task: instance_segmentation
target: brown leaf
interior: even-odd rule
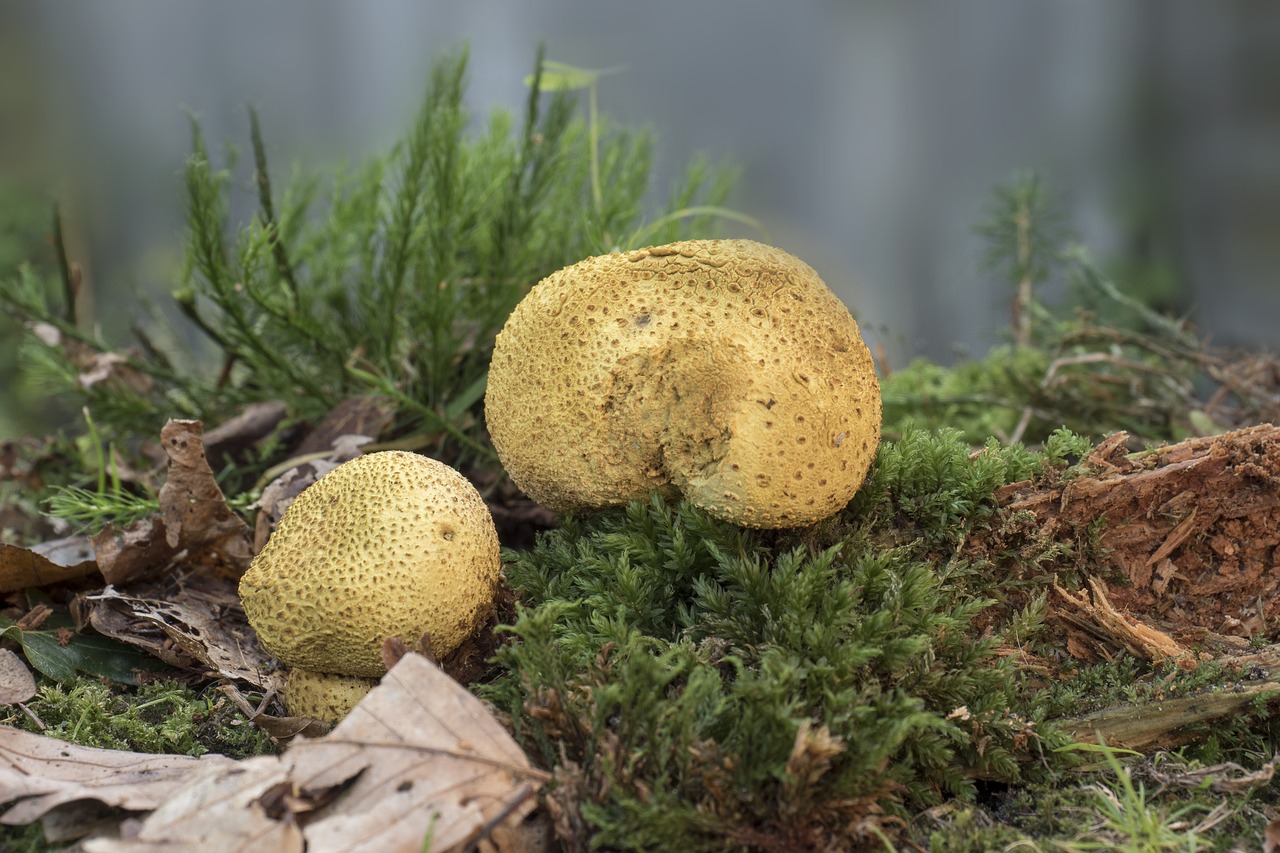
[[[1274,851],[1280,850],[1280,819],[1269,821],[1264,830],[1264,834],[1263,853],[1274,853]]]
[[[36,682],[30,670],[19,656],[9,649],[0,649],[0,704],[9,705],[29,701],[36,693]]]
[[[308,853],[419,851],[429,831],[432,851],[459,850],[488,836],[496,827],[517,823],[533,808],[536,791],[549,777],[535,768],[484,705],[425,658],[411,653],[328,735],[314,740],[296,740],[282,756],[249,759],[233,769],[219,768],[195,778],[142,823],[135,838],[127,844],[99,838],[84,845],[92,853],[112,853],[145,846],[149,850],[302,849],[301,840],[288,834],[300,826]]]
[[[301,853],[305,849],[301,829],[296,822],[272,820],[259,803],[262,798],[288,782],[288,768],[275,756],[262,756],[241,761],[202,768],[188,775],[187,783],[169,794],[163,803],[142,822],[128,822],[120,838],[91,838],[82,842],[80,847],[88,853],[129,853],[144,849],[153,853],[215,853],[259,850],[283,853]]]
[[[247,682],[265,690],[278,686],[277,661],[260,646],[244,615],[234,581],[219,577],[212,577],[193,571],[181,571],[165,578],[134,585],[123,591],[112,586],[98,593],[80,595],[76,600],[76,617],[82,622],[86,620],[100,633],[144,649],[172,666],[201,670],[205,674]]]
[[[33,334],[48,346],[61,348],[73,365],[81,371],[77,378],[78,385],[85,390],[101,383],[109,383],[112,388],[128,391],[138,395],[147,395],[155,388],[152,379],[129,364],[129,357],[120,353],[98,350],[73,338],[63,336],[60,330],[48,323],[33,323],[29,327]]]
[[[208,765],[236,766],[235,762],[221,755],[208,755],[199,757],[143,754],[77,746],[60,740],[0,726],[0,802],[14,803],[0,818],[0,822],[9,825],[27,825],[65,804],[87,799],[101,802],[112,807],[143,811],[157,808],[185,783],[194,769]]]
[[[236,579],[246,569],[251,558],[252,536],[246,523],[229,508],[204,456],[200,421],[170,420],[161,431],[162,444],[169,459],[166,481],[159,491],[160,514],[137,522],[122,530],[109,525],[92,539],[99,568],[109,584],[117,584],[152,574],[163,568],[180,553],[185,551],[184,564],[206,567],[217,574]]]
[[[375,441],[393,420],[397,409],[395,401],[387,397],[375,395],[362,395],[339,402],[294,450],[293,455],[299,456],[319,452],[329,452],[334,446],[336,441],[344,436],[353,435],[366,436]]]
[[[161,513],[164,521],[166,541],[173,548],[203,548],[219,559],[222,568],[237,579],[247,566],[252,556],[250,548],[251,534],[245,522],[229,508],[205,457],[199,421],[170,420],[161,431],[162,444],[170,460],[167,479],[159,494]]]
[[[57,583],[83,578],[97,573],[98,568],[90,541],[82,536],[64,539],[54,540],[29,548],[0,543],[0,592],[9,592],[32,587],[42,587]]]
[[[118,584],[149,574],[167,565],[177,551],[167,544],[163,522],[158,515],[132,523],[123,529],[109,523],[91,538],[99,569],[109,584]]]
[[[268,401],[250,404],[240,413],[204,433],[202,441],[207,455],[216,452],[225,454],[251,446],[272,433],[287,414],[287,406],[281,401]]]
[[[333,729],[333,724],[305,717],[283,716],[274,716],[266,711],[277,694],[276,691],[269,691],[257,706],[253,705],[234,684],[227,684],[219,688],[245,715],[249,720],[269,735],[277,745],[285,743],[298,736],[317,738],[329,733]]]

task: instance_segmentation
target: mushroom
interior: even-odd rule
[[[745,526],[767,528],[802,526],[828,517],[844,507],[862,483],[878,446],[882,402],[871,356],[849,311],[809,266],[780,249],[745,240],[688,241],[586,259],[550,275],[534,287],[512,312],[495,343],[484,408],[493,443],[511,479],[534,500],[556,511],[603,507],[639,498],[654,490],[680,495],[719,518]]]
[[[286,691],[286,704],[293,715],[336,720],[386,671],[380,650],[385,639],[398,636],[411,646],[425,636],[438,657],[449,653],[481,624],[491,610],[500,571],[499,543],[492,517],[478,492],[461,474],[444,464],[410,452],[388,451],[368,454],[339,465],[302,492],[286,510],[273,534],[239,582],[239,590],[246,614],[264,647],[293,670]]]

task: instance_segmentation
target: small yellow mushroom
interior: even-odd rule
[[[491,515],[476,489],[460,474],[444,464],[410,452],[388,451],[368,454],[340,465],[302,492],[287,509],[274,533],[241,579],[239,589],[245,612],[264,647],[288,666],[313,673],[370,678],[386,673],[380,650],[385,639],[396,636],[412,647],[425,635],[438,657],[451,652],[489,616],[500,574],[499,543]],[[286,697],[314,691],[314,684],[300,688],[301,680],[287,688]],[[308,699],[308,708],[324,704]]]
[[[537,502],[559,511],[608,506],[643,497],[652,489],[680,495],[718,517],[745,526],[769,528],[809,525],[841,510],[861,485],[877,450],[882,403],[871,355],[850,312],[809,266],[782,250],[749,240],[689,241],[587,259],[546,277],[519,303],[496,340],[484,406],[488,428],[503,465],[516,484]]]

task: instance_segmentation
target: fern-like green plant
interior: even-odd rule
[[[55,288],[30,269],[0,288],[0,306],[24,320],[47,324],[62,336],[49,351],[62,365],[58,384],[81,395],[110,437],[151,434],[166,417],[185,416],[217,423],[250,401],[283,400],[293,419],[315,420],[345,398],[372,393],[393,400],[397,410],[396,432],[443,456],[493,462],[479,413],[492,341],[514,305],[542,276],[589,255],[627,247],[629,237],[659,240],[708,235],[734,175],[697,159],[671,194],[671,210],[646,211],[653,143],[648,133],[610,127],[593,113],[590,126],[577,118],[574,93],[541,84],[544,65],[540,56],[521,121],[496,111],[478,132],[465,106],[466,52],[438,61],[408,134],[387,155],[329,175],[296,171],[282,184],[271,171],[263,125],[255,111],[249,112],[255,215],[245,223],[230,219],[240,189],[234,156],[219,164],[192,117],[192,153],[183,174],[187,224],[185,260],[175,295],[177,306],[210,343],[214,357],[165,353],[144,338],[143,350],[115,354],[116,363],[146,381],[83,383],[66,347],[98,355],[113,350],[53,296]]]

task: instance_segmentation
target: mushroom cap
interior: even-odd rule
[[[284,692],[284,701],[289,714],[296,717],[304,717],[334,723],[341,721],[364,697],[378,683],[378,679],[318,672],[294,667],[289,673]]]
[[[643,497],[653,490],[678,493],[715,516],[744,526],[777,528],[811,524],[842,509],[860,486],[877,450],[882,402],[871,356],[848,309],[809,266],[780,249],[744,239],[683,242],[590,258],[547,276],[519,303],[496,339],[484,409],[492,441],[509,476],[533,499],[556,511],[601,507]]]
[[[427,634],[437,655],[449,653],[487,617],[500,575],[499,542],[489,510],[472,484],[447,465],[411,452],[386,451],[364,455],[338,466],[302,492],[286,510],[276,530],[240,580],[239,589],[245,612],[265,648],[288,665],[321,672],[373,677],[386,672],[380,652],[384,640],[395,635],[411,646]]]

